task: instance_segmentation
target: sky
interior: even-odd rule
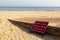
[[[36,7],[43,7],[41,6],[46,7],[44,6],[49,7],[60,7],[60,0],[0,0],[0,6],[19,6],[17,7],[21,6],[19,7],[24,6],[31,7],[29,6],[33,7],[31,6]]]

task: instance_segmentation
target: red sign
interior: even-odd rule
[[[32,26],[31,30],[43,33],[45,33],[46,30],[48,25],[48,22],[40,21],[36,21],[34,25]]]

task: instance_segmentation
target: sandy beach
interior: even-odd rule
[[[19,28],[16,26],[12,24],[7,20],[9,19],[14,19],[12,20],[22,21],[26,22],[33,23],[37,20],[39,20],[43,21],[41,20],[45,21],[49,21],[50,22],[49,25],[57,26],[60,27],[60,11],[0,11],[0,40],[60,40],[60,37],[55,36],[51,35],[47,35],[43,36],[37,34],[26,32],[28,30],[27,29],[21,30],[21,28]],[[26,31],[25,31],[23,30],[27,30]]]
[[[27,17],[42,17],[40,16],[45,17],[60,17],[60,11],[0,11],[0,17],[7,18],[14,18]]]

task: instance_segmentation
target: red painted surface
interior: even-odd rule
[[[31,30],[43,33],[45,33],[46,30],[48,25],[48,22],[40,21],[36,21],[34,25],[32,26]]]

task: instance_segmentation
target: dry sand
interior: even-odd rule
[[[43,36],[36,34],[28,32],[28,29],[23,29],[23,30],[17,26],[14,25],[10,23],[7,19],[13,19],[14,20],[28,22],[33,23],[37,20],[49,21],[51,23],[49,25],[57,26],[60,27],[60,11],[0,11],[0,40],[60,40],[60,37],[55,36],[51,35],[47,35]]]

